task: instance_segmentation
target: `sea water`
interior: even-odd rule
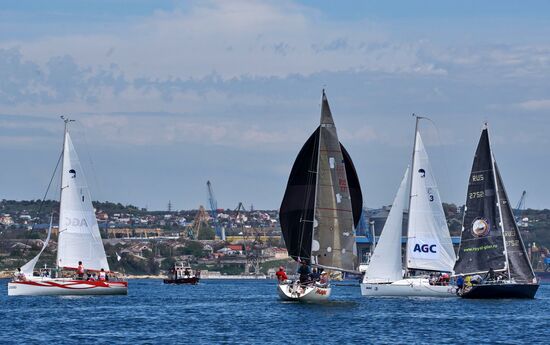
[[[164,285],[161,280],[130,280],[128,296],[34,297],[7,297],[7,280],[1,280],[4,290],[0,296],[0,344],[169,344],[173,343],[196,344],[310,344],[431,343],[467,344],[490,343],[523,344],[550,344],[550,285],[541,285],[535,300],[465,300],[457,298],[362,298],[357,282],[335,283],[330,301],[321,305],[279,301],[274,280],[203,280],[198,286]]]

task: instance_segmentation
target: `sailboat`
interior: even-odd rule
[[[428,275],[415,276],[414,271],[435,272],[452,272],[455,259],[455,255],[438,190],[431,166],[418,128],[418,124],[422,117],[416,117],[415,140],[412,158],[412,165],[403,178],[372,258],[361,283],[361,293],[365,296],[410,296],[451,297],[456,296],[456,287],[450,286],[443,278],[440,282],[432,280]],[[407,229],[407,239],[405,259],[405,273],[403,269],[401,251],[401,237],[404,205],[409,198],[409,215]],[[411,181],[408,196],[406,190],[408,177]]]
[[[78,157],[69,134],[68,123],[74,121],[62,117],[65,124],[62,162],[58,244],[56,264],[57,269],[46,276],[34,276],[33,271],[40,256],[48,244],[51,232],[51,220],[47,238],[40,252],[30,261],[21,268],[21,273],[12,281],[8,283],[8,296],[25,295],[29,296],[48,295],[108,295],[127,294],[127,282],[116,279],[110,271],[86,180]],[[89,273],[93,272],[98,274],[103,270],[102,274],[107,274],[107,280],[91,280],[77,279],[74,275],[80,261]]]
[[[477,147],[469,180],[459,252],[454,269],[455,274],[474,277],[478,275],[481,281],[471,286],[467,286],[462,290],[460,295],[465,298],[534,298],[539,286],[514,217],[512,210],[490,143],[487,123],[485,124]]]
[[[362,195],[357,174],[351,158],[343,145],[339,142],[334,122],[326,95],[323,89],[321,116],[320,124],[302,147],[293,165],[280,209],[280,220],[284,241],[290,257],[299,262],[328,271],[333,271],[357,273],[357,258],[355,240],[355,229],[360,219],[362,207]],[[331,293],[331,284],[303,283],[297,281],[278,284],[278,294],[283,300],[320,301],[328,299]]]

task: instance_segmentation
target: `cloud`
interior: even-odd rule
[[[520,108],[529,111],[550,110],[550,99],[540,99],[536,100],[530,100],[522,102],[516,105]]]
[[[193,3],[185,10],[157,11],[148,17],[124,21],[124,25],[111,32],[69,33],[43,36],[32,40],[17,40],[0,43],[0,47],[9,48],[17,47],[26,60],[31,60],[33,64],[51,69],[60,66],[48,66],[53,59],[68,57],[85,70],[75,69],[77,73],[110,69],[113,64],[119,67],[120,71],[131,79],[203,78],[214,73],[225,79],[246,76],[268,77],[273,76],[283,77],[293,74],[308,75],[325,71],[363,70],[402,73],[441,73],[443,69],[432,62],[420,59],[418,54],[423,42],[401,42],[391,39],[385,31],[368,22],[351,23],[346,26],[319,21],[317,11],[288,1],[276,2],[250,1],[207,1]],[[54,70],[62,75],[68,70]]]

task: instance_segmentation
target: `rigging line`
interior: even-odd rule
[[[440,146],[444,145],[442,140],[441,139],[441,134],[439,128],[436,124],[431,118],[422,116],[423,117],[418,117],[425,120],[426,120],[431,123],[434,129],[435,129],[437,141]],[[448,162],[447,155],[444,154],[442,155],[443,167],[445,175],[443,176],[450,176],[449,171],[450,171]],[[437,188],[439,191],[439,184],[435,183],[437,184]],[[444,175],[439,175],[442,176]]]
[[[101,200],[97,197],[100,195],[103,196],[103,193],[101,187],[97,178],[97,174],[95,168],[95,167],[89,148],[90,146],[87,139],[85,127],[79,122],[76,122],[78,126],[82,127],[82,132],[85,146],[86,154],[90,165],[93,181],[95,185],[94,191],[95,190],[97,191],[96,200]]]
[[[56,165],[49,182],[45,193],[40,204],[37,214],[39,216],[42,209],[44,205],[51,186],[54,179],[60,163],[63,156],[63,149],[60,154]],[[25,255],[28,249],[28,243],[30,239],[31,238],[27,238],[25,242],[25,246],[22,254]],[[34,224],[33,222],[33,226],[31,229],[31,234],[35,229],[36,221]],[[52,210],[52,215],[53,213],[53,208]]]

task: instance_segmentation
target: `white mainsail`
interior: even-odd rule
[[[61,189],[59,231],[59,239],[57,255],[57,267],[76,268],[81,260],[86,269],[97,270],[104,269],[109,272],[109,268],[93,207],[90,194],[82,168],[68,131],[66,129],[65,133],[62,168]]]
[[[428,157],[419,132],[417,130],[411,177],[411,188],[409,213],[407,249],[407,268],[412,269],[428,270],[448,272],[452,271],[456,258],[446,220],[437,186]]]
[[[33,276],[34,269],[41,255],[47,246],[49,242],[51,234],[53,218],[53,215],[51,216],[47,237],[43,244],[42,248],[38,254],[32,259],[24,265],[21,267],[21,271],[25,276],[29,277]]]
[[[393,203],[387,219],[374,252],[364,276],[363,283],[390,283],[399,280],[403,278],[402,267],[401,242],[404,204],[406,204],[407,190],[407,184],[409,172],[409,168],[407,168]]]

